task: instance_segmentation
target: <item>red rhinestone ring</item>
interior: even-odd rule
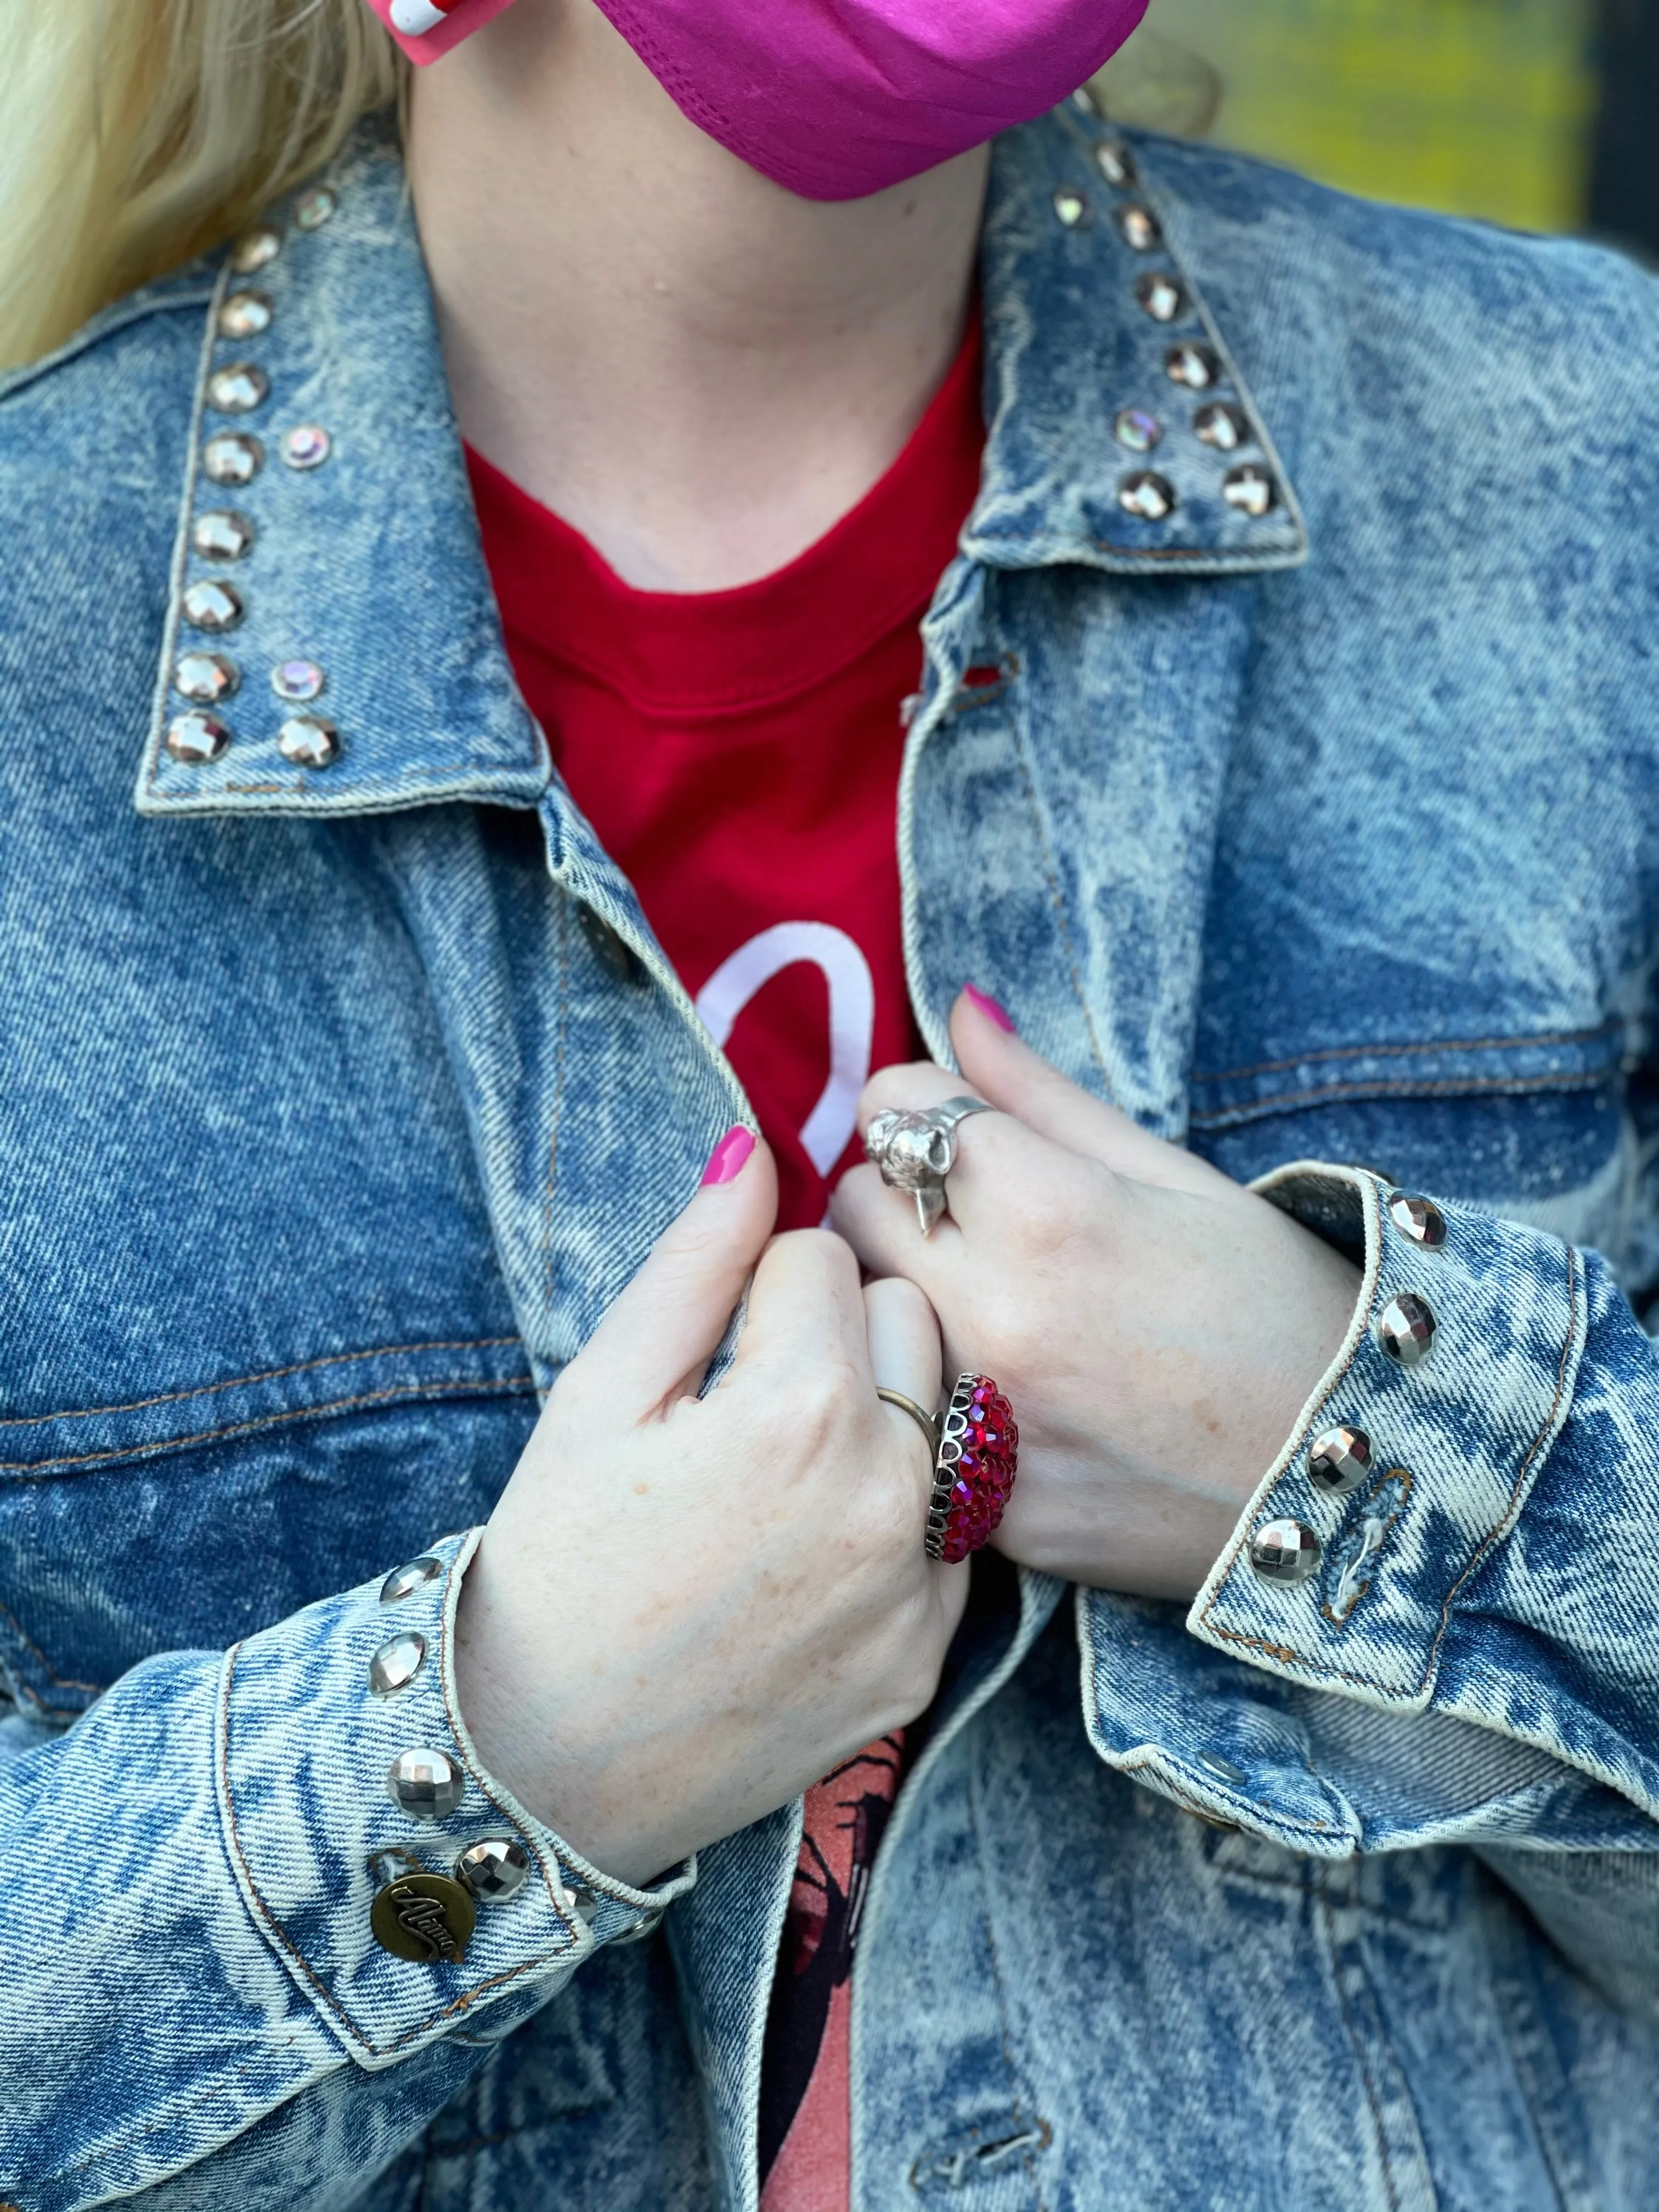
[[[988,1543],[1001,1521],[1016,1479],[1018,1436],[1009,1401],[990,1377],[967,1373],[959,1376],[942,1423],[926,1538],[928,1557],[945,1563],[958,1563]]]

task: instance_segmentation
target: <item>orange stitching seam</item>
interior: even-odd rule
[[[1468,1095],[1495,1090],[1516,1094],[1534,1091],[1590,1088],[1602,1078],[1595,1071],[1586,1071],[1532,1078],[1504,1077],[1360,1082],[1310,1087],[1264,1098],[1241,1101],[1238,1104],[1192,1115],[1188,1125],[1195,1128],[1218,1126],[1230,1120],[1284,1108],[1313,1108],[1334,1099],[1390,1096],[1425,1097],[1446,1094]]]
[[[273,1370],[261,1370],[213,1384],[155,1395],[140,1401],[28,1416],[0,1417],[0,1428],[84,1419],[141,1410],[196,1397],[204,1397],[246,1385],[277,1380],[330,1365],[349,1364],[381,1357],[395,1357],[429,1352],[497,1348],[520,1342],[519,1337],[508,1335],[479,1340],[445,1340],[377,1347],[337,1355],[326,1355]]]
[[[1455,1051],[1506,1050],[1593,1042],[1623,1030],[1623,1022],[1610,1019],[1599,1027],[1534,1036],[1319,1048],[1286,1059],[1212,1073],[1194,1073],[1189,1079],[1194,1082],[1218,1082],[1289,1070],[1305,1064],[1352,1058],[1425,1055]]]
[[[146,1444],[118,1447],[94,1453],[38,1462],[0,1462],[0,1474],[27,1476],[44,1474],[60,1468],[84,1467],[147,1458],[168,1451],[299,1420],[319,1419],[354,1407],[415,1397],[495,1394],[534,1388],[534,1377],[527,1373],[504,1378],[466,1378],[447,1382],[407,1383],[242,1421]]]

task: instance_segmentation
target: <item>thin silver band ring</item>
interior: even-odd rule
[[[930,1464],[936,1462],[939,1441],[939,1431],[937,1418],[927,1413],[919,1403],[898,1391],[878,1385],[877,1395],[883,1402],[896,1407],[909,1415],[918,1425],[927,1439]]]

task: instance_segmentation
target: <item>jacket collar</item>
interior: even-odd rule
[[[531,805],[551,781],[546,747],[513,678],[482,553],[427,280],[395,137],[385,120],[366,124],[321,182],[295,195],[220,258],[206,309],[172,575],[137,804],[142,813],[360,813],[459,799]],[[989,433],[981,493],[964,532],[963,552],[986,567],[1022,568],[1066,562],[1109,571],[1218,574],[1287,567],[1306,553],[1297,501],[1219,331],[1165,241],[1169,216],[1135,172],[1147,160],[1072,110],[1009,135],[996,148],[983,250]],[[180,757],[179,662],[190,653],[219,655],[236,688],[204,709],[228,736],[214,757]],[[1243,459],[1193,434],[1199,406],[1233,408],[1273,502],[1257,514],[1225,481]],[[217,635],[191,625],[192,588],[217,582],[236,594],[234,625]],[[341,750],[325,767],[295,758],[295,717],[331,725]],[[1213,380],[1202,392],[1170,382],[1167,357],[1184,343]],[[314,700],[279,697],[277,672],[307,662],[322,674]],[[1144,456],[1122,443],[1131,409],[1158,417],[1164,435]],[[214,480],[232,452],[256,471],[244,484]],[[240,558],[213,550],[228,534],[252,538]],[[1124,504],[1143,471],[1139,514]]]

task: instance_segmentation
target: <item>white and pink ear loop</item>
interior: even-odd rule
[[[392,0],[389,14],[391,26],[398,33],[410,37],[424,36],[441,27],[448,16],[460,3],[460,0]]]

